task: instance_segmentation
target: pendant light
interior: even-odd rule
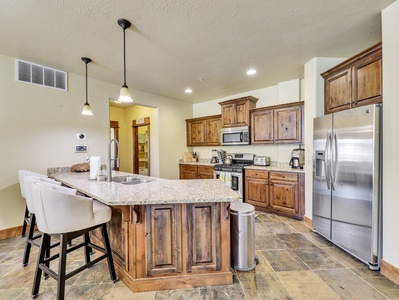
[[[90,58],[86,57],[81,57],[82,61],[86,64],[86,101],[83,107],[83,109],[81,113],[83,115],[93,115],[91,108],[88,102],[88,78],[87,65],[92,61]]]
[[[123,30],[123,43],[124,63],[124,83],[121,88],[120,91],[120,95],[118,101],[121,102],[133,102],[130,93],[128,86],[126,84],[126,64],[125,35],[125,30],[131,26],[131,24],[128,20],[124,19],[118,19],[118,21],[117,21],[119,25]]]

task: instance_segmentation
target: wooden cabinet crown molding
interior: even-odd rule
[[[255,103],[258,101],[258,98],[256,98],[252,96],[248,96],[244,97],[228,100],[227,101],[219,102],[220,105],[226,105],[233,104],[238,102],[242,102],[249,101]]]
[[[260,111],[272,110],[277,109],[289,107],[300,106],[302,106],[306,103],[303,101],[295,101],[297,102],[293,102],[282,104],[281,104],[270,106],[263,107],[251,109],[251,113],[255,112]]]

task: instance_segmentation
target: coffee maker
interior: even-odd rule
[[[289,164],[292,168],[299,169],[303,169],[303,167],[305,163],[305,157],[304,153],[305,149],[303,149],[300,147],[296,149],[294,149],[292,150],[291,159],[289,163]]]
[[[212,151],[212,157],[210,163],[218,163],[218,150],[214,149]]]

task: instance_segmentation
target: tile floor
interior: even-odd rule
[[[399,299],[399,286],[378,273],[368,269],[366,265],[353,258],[318,235],[314,233],[301,222],[271,214],[257,213],[256,222],[256,253],[260,262],[253,271],[245,272],[233,271],[234,284],[227,286],[223,286],[140,293],[133,293],[120,281],[114,284],[110,281],[106,263],[102,262],[67,280],[66,299],[133,299],[137,300],[188,299],[220,300],[235,299],[239,300],[250,299],[352,299]],[[35,265],[37,250],[35,246],[31,255],[29,267],[23,268],[21,264],[24,247],[24,239],[20,237],[0,241],[0,299],[31,299],[30,295]],[[56,299],[56,282],[51,279],[42,282],[38,299]],[[68,256],[70,268],[83,263],[83,252],[76,251]]]

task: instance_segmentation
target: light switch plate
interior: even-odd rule
[[[89,147],[85,146],[75,146],[75,152],[78,153],[87,153],[87,148]]]

